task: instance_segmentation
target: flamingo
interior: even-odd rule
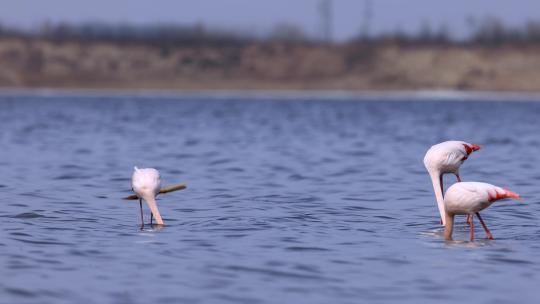
[[[459,173],[459,169],[465,160],[469,157],[471,153],[480,149],[480,145],[459,141],[446,141],[432,146],[426,153],[424,160],[424,164],[431,178],[437,203],[441,219],[441,224],[445,225],[446,221],[445,216],[443,192],[444,192],[443,183],[443,175],[446,173],[450,173],[455,175],[458,182],[462,182]],[[471,218],[467,217],[467,222],[469,222]]]
[[[452,185],[447,191],[444,198],[446,225],[445,224],[444,236],[446,240],[452,240],[452,234],[455,214],[465,214],[470,215],[471,219],[470,226],[470,240],[474,241],[474,226],[473,219],[476,214],[486,233],[488,239],[493,239],[492,235],[479,213],[482,210],[488,207],[494,202],[498,200],[509,198],[520,200],[520,196],[516,193],[487,183],[473,182],[460,182]]]
[[[167,187],[161,188],[161,180],[159,171],[153,168],[140,168],[134,167],[134,171],[132,177],[132,189],[135,193],[135,194],[125,197],[126,200],[139,200],[140,205],[141,227],[144,227],[144,221],[142,205],[143,198],[147,203],[151,211],[151,215],[150,224],[152,224],[152,219],[155,218],[158,225],[162,225],[164,224],[156,203],[156,196],[159,194],[171,192],[187,188],[185,184],[180,184],[172,185]]]
[[[162,225],[164,224],[156,203],[156,197],[159,192],[161,187],[161,183],[159,171],[153,168],[146,168],[140,169],[134,166],[134,171],[132,177],[132,188],[139,199],[141,219],[141,226],[144,226],[144,222],[142,204],[142,200],[144,199],[151,211],[151,222],[153,217],[155,217],[157,225]]]

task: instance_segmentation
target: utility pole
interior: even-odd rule
[[[366,0],[364,1],[363,22],[362,26],[361,35],[363,40],[368,40],[370,35],[369,31],[370,31],[371,20],[373,16],[373,11],[372,13],[373,8],[371,0]]]
[[[323,41],[330,43],[333,39],[332,34],[332,27],[333,23],[332,16],[332,0],[319,0],[319,9],[321,20],[321,29],[322,37]]]

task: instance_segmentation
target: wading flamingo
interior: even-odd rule
[[[455,214],[465,214],[470,215],[470,240],[474,241],[474,215],[476,214],[486,233],[489,240],[494,238],[478,212],[490,206],[494,201],[502,199],[511,198],[520,200],[520,196],[516,193],[490,184],[477,182],[460,182],[452,185],[447,191],[444,198],[446,223],[444,233],[445,240],[452,240],[452,234]]]
[[[162,225],[164,224],[156,203],[156,196],[161,193],[165,193],[187,188],[185,184],[179,184],[161,188],[161,182],[158,170],[151,168],[140,168],[134,167],[134,171],[132,177],[132,189],[136,194],[123,198],[129,200],[134,200],[138,199],[140,204],[141,226],[142,228],[144,225],[144,221],[142,205],[142,200],[144,199],[151,211],[151,215],[150,224],[152,224],[152,219],[155,218],[158,225]]]
[[[458,182],[462,182],[459,173],[459,168],[472,152],[480,149],[480,145],[459,141],[446,141],[432,146],[426,153],[424,160],[424,164],[431,178],[437,203],[441,219],[441,224],[445,226],[445,215],[443,193],[444,193],[443,182],[443,174],[450,173],[455,175]],[[469,222],[471,218],[467,217],[467,222]]]

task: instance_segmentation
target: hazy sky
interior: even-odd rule
[[[212,26],[236,30],[251,31],[261,34],[267,32],[278,23],[286,23],[298,25],[311,35],[317,35],[322,27],[321,19],[318,7],[319,0],[153,0],[87,0],[83,1],[71,0],[0,0],[0,24],[30,27],[36,27],[46,21],[58,22],[63,21],[75,22],[94,21],[137,24],[168,23],[188,24],[203,23]],[[393,31],[398,28],[407,31],[418,31],[422,23],[428,22],[436,28],[443,23],[457,36],[461,36],[468,32],[466,20],[468,16],[479,18],[490,16],[497,16],[509,25],[519,25],[528,20],[540,20],[540,0],[371,0],[372,10],[371,33],[378,33],[382,31]],[[333,29],[334,37],[339,40],[351,37],[359,32],[362,25],[366,0],[333,0]]]

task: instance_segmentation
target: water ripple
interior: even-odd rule
[[[33,212],[24,212],[26,213],[21,213],[14,216],[13,217],[13,218],[22,219],[29,219],[42,218],[46,218],[46,216]]]
[[[205,96],[201,93],[182,96],[114,96],[97,94],[68,96],[24,94],[17,96],[0,96],[0,164],[2,168],[0,216],[5,237],[0,239],[0,271],[7,280],[0,282],[1,303],[205,303],[210,302],[283,303],[395,303],[454,302],[536,303],[540,297],[537,286],[540,270],[540,230],[536,214],[540,213],[540,199],[536,196],[540,172],[538,102],[488,103],[472,99],[465,102],[418,100],[408,95],[394,99],[295,97],[284,101],[271,96]],[[468,242],[468,227],[461,216],[457,222],[454,242],[445,242],[430,181],[421,160],[426,150],[433,143],[450,139],[463,139],[483,145],[461,168],[462,179],[484,181],[514,189],[526,198],[522,204],[498,202],[482,214],[496,239],[486,241],[481,225],[476,225],[477,241]],[[141,229],[138,202],[126,203],[121,198],[131,193],[130,177],[133,166],[159,168],[163,184],[188,183],[187,190],[159,196],[158,204],[166,225],[162,227],[149,225],[149,209],[144,205],[145,226]],[[445,177],[445,187],[456,181],[453,177]]]

